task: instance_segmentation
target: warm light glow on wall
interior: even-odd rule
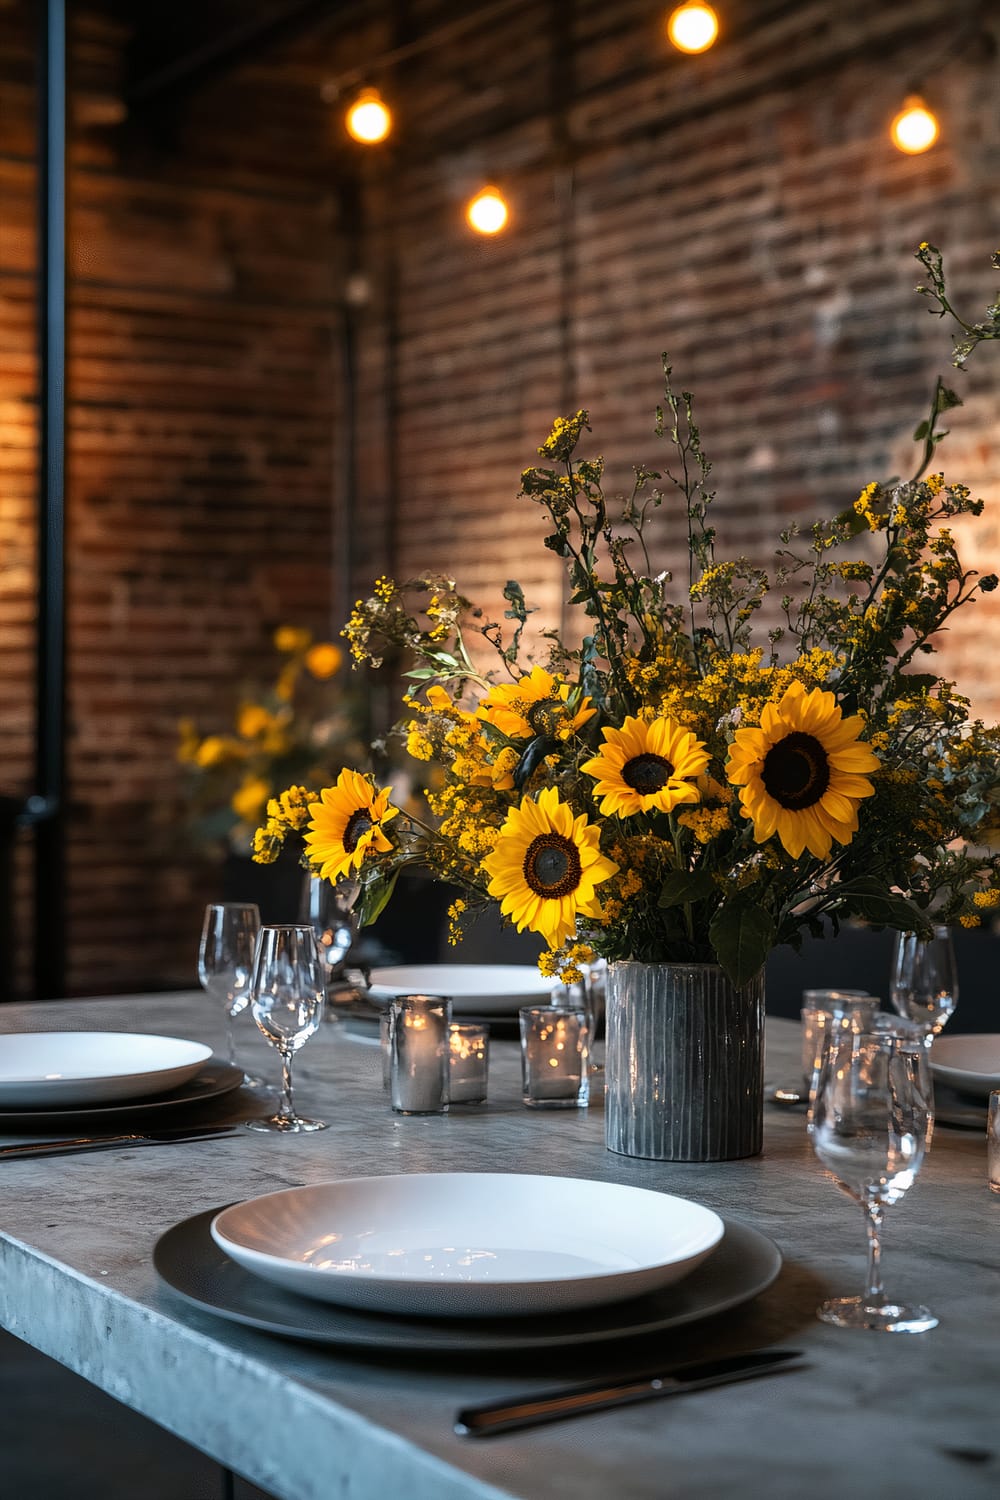
[[[930,148],[937,139],[939,132],[938,121],[919,96],[913,95],[906,99],[902,109],[893,119],[890,132],[893,143],[900,151],[909,154],[918,154]]]
[[[466,218],[471,228],[482,234],[491,235],[501,231],[508,221],[509,213],[506,202],[497,187],[490,186],[484,188],[471,199],[466,208]]]
[[[390,133],[392,126],[392,115],[376,89],[369,88],[362,91],[353,102],[348,110],[345,121],[348,132],[356,141],[365,144],[376,144],[384,140]]]
[[[687,53],[699,53],[707,50],[716,41],[719,31],[718,16],[709,4],[697,3],[685,3],[673,11],[667,22],[667,31],[669,39],[676,48]]]

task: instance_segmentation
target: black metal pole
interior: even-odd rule
[[[65,831],[63,814],[65,767],[65,513],[66,173],[66,24],[64,0],[46,0],[40,9],[38,174],[39,190],[39,427],[37,704],[35,790],[26,810],[35,825],[34,985],[36,998],[60,997],[65,991]]]

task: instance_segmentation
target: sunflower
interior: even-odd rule
[[[536,666],[512,685],[505,684],[492,687],[482,700],[476,714],[511,738],[520,739],[546,734],[565,740],[597,713],[589,698],[583,697],[576,712],[571,712],[567,706],[571,691],[569,685],[540,666]]]
[[[393,846],[382,830],[384,825],[397,815],[398,809],[389,803],[390,787],[377,791],[368,778],[346,767],[340,774],[334,786],[325,788],[320,793],[320,800],[309,804],[310,819],[305,837],[306,850],[310,861],[321,877],[333,881],[358,868],[369,854],[389,853]]]
[[[737,729],[726,768],[729,783],[738,786],[743,815],[753,820],[755,842],[762,843],[777,833],[786,852],[796,858],[806,849],[820,860],[829,858],[833,838],[846,846],[858,828],[857,810],[861,800],[873,794],[874,788],[865,773],[877,770],[881,762],[858,737],[865,726],[860,716],[845,718],[832,693],[817,688],[807,692],[801,682],[793,682],[778,703],[764,705],[759,728]]]
[[[599,852],[600,827],[588,823],[585,813],[575,817],[571,807],[560,801],[556,787],[543,789],[536,800],[524,797],[519,808],[511,808],[501,829],[494,850],[481,861],[490,878],[489,893],[500,900],[501,909],[522,932],[527,928],[541,934],[554,950],[574,934],[578,915],[597,917],[601,911],[595,888],[618,872],[618,866]]]
[[[620,728],[603,728],[604,744],[597,755],[582,764],[581,769],[596,780],[595,795],[601,797],[600,812],[606,816],[617,814],[626,816],[655,809],[669,813],[676,805],[700,802],[700,793],[693,781],[706,770],[711,758],[703,743],[671,717],[658,718],[650,722],[629,715]]]

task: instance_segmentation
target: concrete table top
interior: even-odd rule
[[[199,1144],[0,1163],[0,1325],[283,1500],[491,1500],[502,1495],[535,1500],[691,1500],[737,1491],[774,1500],[838,1500],[853,1493],[888,1500],[995,1500],[1000,1487],[1000,1197],[987,1191],[985,1133],[941,1127],[915,1187],[888,1215],[883,1268],[890,1293],[930,1304],[942,1321],[930,1334],[893,1336],[841,1330],[818,1323],[813,1310],[825,1295],[860,1291],[865,1260],[862,1215],[824,1175],[810,1149],[801,1112],[768,1108],[762,1157],[715,1165],[663,1164],[618,1157],[604,1150],[602,1109],[541,1113],[522,1107],[515,1044],[494,1044],[488,1107],[417,1119],[393,1116],[382,1089],[379,1048],[326,1024],[295,1059],[297,1106],[330,1121],[326,1132],[288,1138],[251,1133]],[[150,1258],[159,1235],[193,1213],[280,1188],[346,1176],[432,1170],[537,1171],[621,1182],[690,1196],[758,1228],[778,1242],[786,1261],[776,1284],[742,1309],[635,1345],[449,1360],[373,1358],[271,1337],[192,1308],[158,1280]],[[609,1412],[476,1443],[453,1435],[456,1408],[655,1362],[670,1364],[774,1343],[805,1350],[809,1367],[798,1373]],[[200,993],[3,1007],[0,1032],[74,1028],[157,1032],[221,1043],[221,1025]],[[768,1029],[768,1079],[787,1082],[798,1074],[798,1027],[773,1020]],[[276,1077],[276,1058],[246,1019],[238,1022],[241,1062]]]

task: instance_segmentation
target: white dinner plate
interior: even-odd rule
[[[934,1076],[964,1094],[987,1095],[994,1089],[1000,1089],[1000,1034],[968,1034],[970,1035],[940,1036],[934,1040],[931,1052],[931,1066]]]
[[[7,1109],[44,1109],[96,1104],[145,1097],[174,1089],[194,1076],[211,1055],[211,1048],[201,1043],[169,1037],[126,1033],[54,1031],[50,1032],[0,1034],[0,1107]]]
[[[420,993],[446,996],[452,999],[454,1014],[512,1014],[520,1006],[546,1003],[557,981],[542,976],[535,965],[445,965],[397,966],[371,969],[369,997],[378,1003],[399,994]]]
[[[239,1265],[289,1291],[325,1301],[387,1313],[483,1317],[587,1307],[641,1295],[682,1278],[708,1256],[723,1237],[724,1225],[717,1213],[691,1200],[618,1184],[549,1176],[485,1173],[431,1173],[349,1179],[283,1190],[231,1206],[212,1220],[211,1233],[218,1246]]]
[[[634,1355],[636,1338],[656,1338],[656,1345],[648,1350],[650,1360],[661,1359],[671,1343],[664,1335],[685,1325],[732,1310],[769,1288],[778,1275],[783,1261],[775,1243],[751,1227],[726,1216],[724,1238],[710,1258],[677,1283],[644,1296],[591,1308],[584,1318],[572,1311],[497,1318],[442,1318],[390,1316],[295,1296],[243,1269],[219,1249],[210,1234],[210,1224],[219,1211],[210,1209],[174,1225],[157,1240],[152,1261],[158,1274],[175,1293],[200,1310],[270,1334],[342,1349],[349,1348],[398,1360],[400,1353],[445,1358],[457,1355],[515,1355],[555,1349],[580,1348],[628,1339]]]

